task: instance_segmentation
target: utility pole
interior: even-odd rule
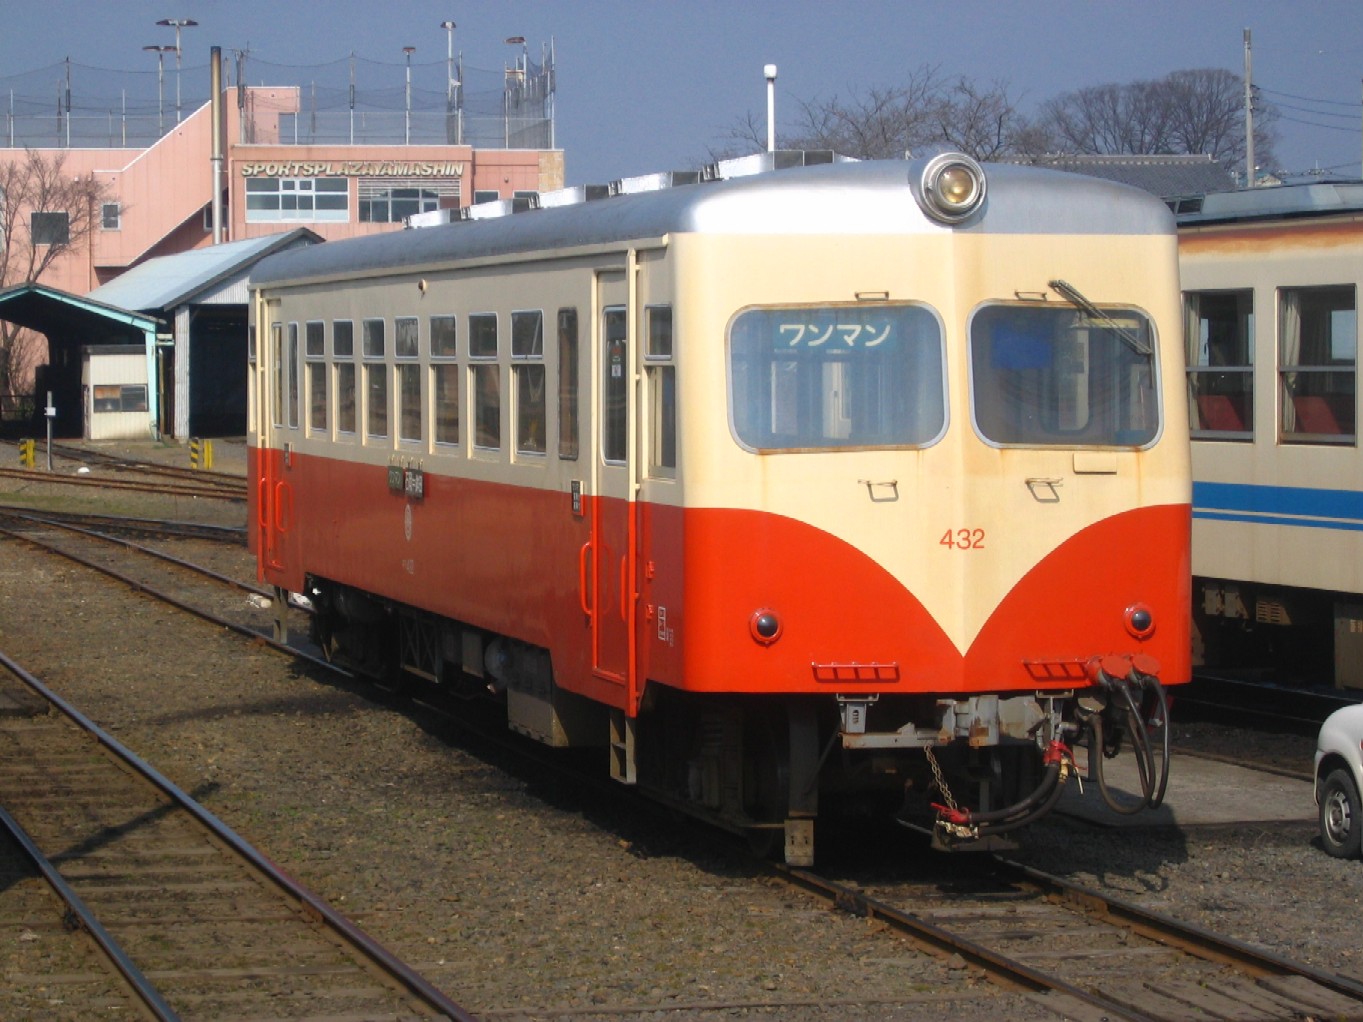
[[[1244,45],[1244,94],[1246,142],[1247,186],[1253,188],[1256,182],[1253,112],[1253,98],[1251,52],[1251,29],[1245,28],[1243,33]]]

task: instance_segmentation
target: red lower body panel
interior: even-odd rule
[[[844,540],[791,518],[759,511],[614,504],[587,498],[577,514],[567,493],[425,474],[422,498],[389,489],[387,468],[293,454],[287,468],[278,452],[266,452],[253,469],[260,481],[252,502],[253,542],[265,580],[299,592],[311,574],[550,649],[560,686],[621,707],[649,680],[697,691],[776,693],[974,693],[1066,688],[1083,683],[1082,665],[1093,656],[1147,654],[1159,661],[1165,683],[1186,681],[1190,670],[1189,507],[1176,504],[1129,510],[1090,525],[1049,552],[998,601],[963,654],[917,597],[881,565]],[[1150,609],[1155,627],[1139,639],[1126,626],[1127,610],[1138,603]],[[758,612],[771,612],[780,625],[774,641],[753,628]],[[609,520],[615,537],[607,543],[593,524]],[[939,567],[920,571],[927,587]],[[617,538],[632,536],[633,550]]]

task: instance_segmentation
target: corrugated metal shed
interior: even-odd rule
[[[245,430],[247,345],[249,322],[249,276],[259,261],[275,253],[315,245],[324,239],[309,228],[302,227],[286,232],[198,249],[146,261],[90,293],[89,300],[154,317],[161,325],[155,336],[156,370],[151,377],[162,396],[161,432],[176,437],[240,434]]]
[[[245,305],[248,301],[246,282],[255,263],[266,256],[287,249],[322,242],[321,236],[306,228],[298,228],[289,232],[227,243],[148,260],[89,293],[89,299],[124,309],[148,312],[166,312],[185,304],[205,305],[228,304]]]

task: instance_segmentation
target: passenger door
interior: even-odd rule
[[[592,461],[595,478],[591,531],[592,574],[591,603],[593,670],[598,676],[625,685],[631,697],[633,693],[633,647],[635,600],[634,524],[636,463],[634,414],[635,346],[627,275],[616,270],[597,274],[593,334],[595,368]]]

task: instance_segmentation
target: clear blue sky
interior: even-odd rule
[[[209,46],[248,50],[265,63],[303,67],[358,57],[400,68],[408,45],[419,73],[443,78],[448,39],[440,21],[456,21],[455,45],[468,67],[496,71],[515,55],[504,39],[524,35],[533,56],[552,38],[558,57],[557,141],[565,151],[569,183],[597,182],[659,170],[697,167],[746,113],[765,123],[764,63],[778,64],[777,121],[794,112],[798,102],[900,82],[905,71],[933,64],[944,74],[1007,83],[1026,110],[1061,92],[1108,82],[1126,82],[1187,68],[1216,67],[1242,72],[1244,28],[1252,29],[1254,81],[1282,109],[1277,154],[1284,169],[1304,171],[1317,166],[1358,176],[1363,145],[1363,5],[1356,0],[1130,0],[1123,2],[1068,0],[934,0],[784,0],[539,0],[438,0],[0,0],[0,76],[43,68],[69,58],[79,65],[154,73],[155,60],[142,46],[173,43],[174,31],[154,24],[161,18],[193,18],[199,27],[183,30],[184,74],[206,77]]]

